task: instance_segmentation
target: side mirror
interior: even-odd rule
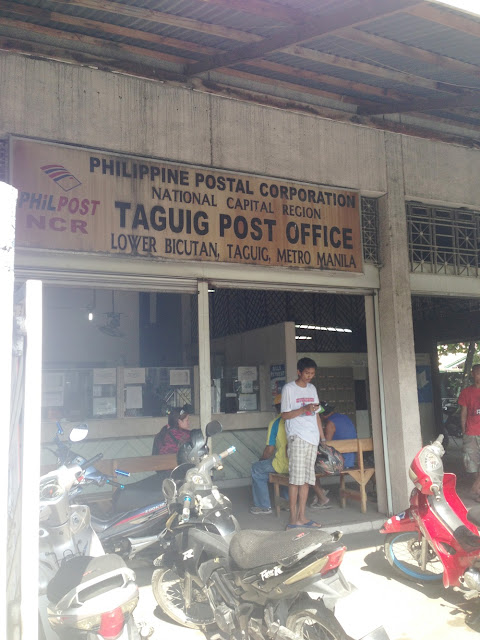
[[[223,428],[220,422],[216,420],[210,422],[206,425],[206,429],[205,432],[207,437],[211,437],[223,431]]]
[[[88,434],[88,426],[85,424],[81,424],[74,427],[71,431],[68,439],[72,442],[78,442],[84,440]]]

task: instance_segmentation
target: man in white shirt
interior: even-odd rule
[[[297,364],[298,379],[285,385],[282,390],[281,414],[284,419],[288,443],[289,469],[289,492],[290,522],[286,529],[301,527],[321,527],[320,524],[308,519],[305,515],[306,504],[310,485],[315,486],[315,463],[319,441],[326,441],[319,413],[321,409],[316,388],[311,382],[316,372],[316,364],[311,358],[301,358]]]

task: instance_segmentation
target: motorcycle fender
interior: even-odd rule
[[[415,531],[419,529],[416,523],[411,514],[410,509],[407,510],[391,517],[385,522],[379,532],[384,534],[393,533],[407,531]]]
[[[388,636],[382,626],[382,611],[381,607],[372,606],[371,594],[362,589],[357,589],[349,595],[338,602],[335,609],[335,616],[347,635],[352,640],[388,640]]]
[[[318,579],[313,584],[309,584],[306,590],[309,596],[314,599],[321,597],[326,607],[333,611],[338,600],[347,596],[356,591],[356,587],[347,581],[340,569],[332,575]]]

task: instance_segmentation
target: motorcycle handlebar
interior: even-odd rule
[[[103,454],[101,452],[90,459],[86,461],[83,463],[82,468],[85,469],[95,464],[95,463],[103,458]]]
[[[126,488],[124,487],[126,486],[122,484],[107,477],[106,482],[106,483],[119,488],[122,489]]]
[[[184,496],[183,507],[181,519],[184,522],[188,522],[190,518],[191,501],[191,497],[189,495],[185,495],[187,496]]]
[[[236,452],[236,447],[234,446],[230,446],[228,449],[220,453],[219,456],[222,460],[223,459]]]

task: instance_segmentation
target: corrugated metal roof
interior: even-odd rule
[[[480,140],[480,18],[437,4],[406,0],[326,0],[84,0],[0,0],[0,49],[92,65],[97,60],[101,68],[169,81],[192,82],[197,89],[224,93],[235,90],[235,96],[252,99],[252,95],[239,93],[239,88],[255,91],[258,99],[272,103],[273,97],[294,100],[298,108],[316,106],[319,114],[348,119],[354,112],[356,121],[377,126],[394,127],[393,113],[409,113],[405,119],[414,133],[416,125],[423,132],[429,129],[438,137],[439,128],[457,137],[459,130],[465,140]]]

